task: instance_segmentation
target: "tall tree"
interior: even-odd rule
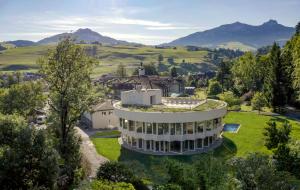
[[[287,101],[286,94],[286,90],[284,86],[284,68],[281,59],[281,51],[279,46],[275,43],[274,43],[270,52],[269,57],[268,63],[267,65],[268,75],[265,77],[263,90],[267,101],[270,107],[272,107],[277,111],[281,112],[281,107],[285,105]]]
[[[257,62],[255,57],[252,52],[247,52],[236,61],[231,69],[233,76],[234,85],[237,90],[241,94],[245,93],[251,90],[256,90],[258,85],[261,81],[261,75],[260,70],[261,72],[260,66]]]
[[[49,51],[47,55],[38,61],[41,67],[40,71],[43,75],[49,89],[49,104],[51,108],[51,113],[53,118],[53,128],[57,127],[57,134],[59,138],[59,151],[61,156],[64,160],[64,172],[68,177],[68,183],[72,183],[74,179],[75,169],[80,167],[80,158],[78,158],[79,147],[77,138],[74,138],[74,127],[81,114],[87,110],[93,101],[93,93],[91,77],[93,67],[95,64],[94,60],[87,56],[86,55],[84,49],[74,43],[70,38],[66,38],[58,44],[55,50]],[[68,163],[70,160],[75,160],[74,163]]]
[[[298,22],[295,28],[296,29],[296,33],[294,34],[299,35],[300,33],[300,22]]]
[[[56,186],[56,182],[58,174],[58,162],[59,156],[53,145],[52,140],[48,136],[45,130],[35,130],[34,128],[30,128],[22,118],[15,115],[0,115],[0,132],[1,142],[0,147],[1,151],[0,158],[0,185],[2,189],[54,189]]]
[[[2,113],[9,114],[17,113],[25,117],[26,117],[33,114],[35,109],[42,108],[44,105],[45,97],[43,94],[43,86],[41,82],[23,82],[25,83],[15,84],[13,85],[9,88],[3,91],[0,96],[0,109]]]

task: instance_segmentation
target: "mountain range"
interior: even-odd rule
[[[208,30],[194,33],[167,43],[162,44],[162,46],[196,46],[214,48],[224,48],[245,50],[254,50],[260,47],[270,45],[274,42],[278,42],[281,46],[292,36],[295,31],[294,28],[285,26],[280,24],[274,20],[270,20],[257,26],[236,22],[231,24],[227,24]],[[98,42],[103,44],[116,45],[137,45],[137,43],[133,43],[116,39],[102,35],[87,28],[85,29],[79,29],[74,32],[67,33],[63,33],[48,37],[36,42],[34,42],[25,40],[9,41],[5,43],[13,44],[18,47],[36,45],[54,44],[59,42],[62,39],[68,36],[74,38],[77,43],[93,43]]]
[[[244,45],[250,48],[258,48],[263,46],[270,45],[275,41],[282,45],[292,36],[295,31],[295,28],[285,26],[280,24],[274,20],[269,20],[269,21],[257,26],[236,22],[231,24],[227,24],[208,30],[201,32],[197,32],[181,38],[175,40],[169,43],[163,44],[164,45],[173,46],[177,46],[179,45],[184,46],[189,45],[207,47],[211,47],[213,48],[222,46],[226,47],[226,45],[231,44]]]

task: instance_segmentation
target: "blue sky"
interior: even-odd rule
[[[37,41],[45,37],[60,33],[73,31],[79,28],[90,28],[102,34],[118,39],[149,44],[159,44],[164,42],[168,42],[191,33],[208,29],[224,24],[231,23],[238,21],[254,25],[259,25],[271,19],[275,19],[280,23],[287,26],[295,26],[300,19],[300,0],[191,0],[0,0],[0,41],[22,39]]]

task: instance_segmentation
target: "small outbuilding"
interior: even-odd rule
[[[100,103],[92,107],[91,111],[89,112],[85,112],[82,117],[81,119],[81,123],[87,127],[89,128],[98,129],[111,129],[116,127],[118,122],[118,120],[114,113],[113,101],[109,100],[106,101],[101,103]]]

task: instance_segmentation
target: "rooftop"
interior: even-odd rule
[[[180,112],[201,111],[207,111],[220,108],[226,106],[226,103],[222,101],[215,100],[209,99],[205,100],[201,100],[185,98],[163,98],[162,103],[162,104],[148,106],[132,105],[127,105],[121,104],[121,101],[114,105],[118,108],[130,111],[137,112]]]

